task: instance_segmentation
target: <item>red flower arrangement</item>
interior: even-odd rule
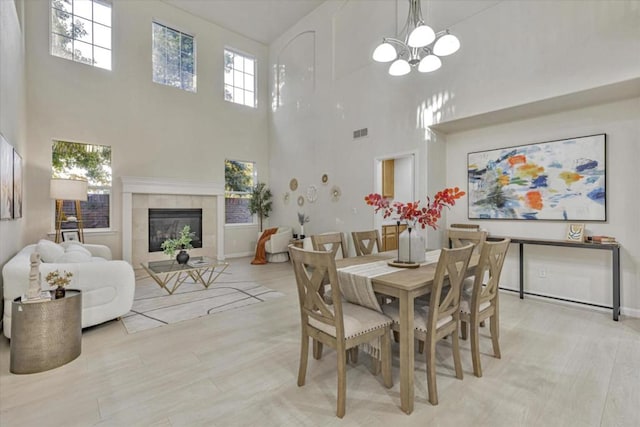
[[[463,197],[466,193],[457,187],[453,188],[446,188],[436,194],[433,201],[428,197],[426,207],[420,207],[420,201],[406,203],[396,202],[391,206],[389,200],[376,193],[372,193],[365,197],[365,202],[369,205],[375,207],[375,213],[382,210],[384,218],[390,217],[394,212],[399,215],[399,220],[413,221],[414,226],[421,225],[423,230],[427,225],[435,229],[437,228],[437,222],[440,218],[442,209],[445,206],[449,207],[455,205],[455,200]]]

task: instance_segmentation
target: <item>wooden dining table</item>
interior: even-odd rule
[[[375,293],[394,297],[399,300],[399,323],[400,355],[399,359],[400,367],[400,391],[401,409],[409,415],[413,410],[414,403],[414,301],[416,297],[430,293],[434,278],[437,263],[433,263],[414,268],[399,268],[394,272],[371,278],[372,288]],[[397,251],[387,251],[382,253],[336,260],[337,269],[385,260],[392,260],[397,256]],[[473,254],[467,270],[467,276],[473,275],[479,260],[479,255]]]

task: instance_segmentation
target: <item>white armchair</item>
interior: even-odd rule
[[[279,227],[276,233],[275,232],[265,244],[266,257],[268,262],[287,262],[289,258],[288,255],[288,246],[293,236],[293,232],[291,227]]]

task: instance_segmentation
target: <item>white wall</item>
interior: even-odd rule
[[[23,12],[23,1],[0,1],[0,132],[5,138],[23,158],[23,165],[28,159],[26,148],[26,123],[25,84],[24,73],[25,69],[24,54]],[[0,269],[24,245],[25,219],[20,219],[0,221]],[[0,301],[2,301],[2,278],[0,274]],[[28,202],[23,202],[23,212],[29,208]],[[2,315],[4,304],[0,304],[0,316]],[[28,190],[24,188],[24,196],[28,195]]]
[[[400,78],[389,77],[386,65],[373,62],[369,56],[383,36],[393,36],[395,25],[396,1],[326,1],[270,46],[272,113],[270,137],[272,191],[278,196],[287,191],[290,179],[296,177],[301,185],[287,204],[281,198],[276,200],[272,223],[295,225],[297,211],[308,213],[312,221],[304,227],[307,234],[331,230],[350,231],[374,226],[372,210],[364,204],[363,197],[374,190],[374,159],[388,157],[393,153],[415,151],[417,155],[417,198],[423,200],[445,186],[466,187],[466,176],[447,170],[450,165],[451,136],[432,131],[430,126],[555,98],[640,77],[640,61],[636,52],[640,52],[640,3],[633,1],[591,1],[571,2],[520,0],[499,2],[482,0],[461,2],[422,1],[427,21],[437,31],[447,26],[460,38],[462,46],[459,52],[444,59],[440,70],[425,76],[415,72]],[[293,202],[311,184],[318,185],[321,191],[317,201],[300,208]],[[329,185],[340,185],[343,195],[339,202],[333,202],[319,180],[323,173],[329,173]],[[638,255],[625,255],[625,288],[633,288],[638,282],[631,258]],[[557,125],[537,131],[536,137],[546,133],[550,139],[574,135]],[[443,243],[442,233],[429,231],[426,243],[430,247]],[[401,25],[406,17],[406,1],[400,0],[396,19]],[[632,293],[624,296],[625,307],[640,308]],[[368,127],[368,137],[352,140],[352,131]],[[461,210],[466,218],[466,202],[463,198],[454,210],[459,220]],[[583,130],[577,125],[591,123],[591,117],[575,117],[576,130]],[[625,202],[611,201],[610,210],[625,209]],[[621,218],[616,227],[633,229],[627,218]],[[556,234],[552,224],[540,224],[548,232],[550,237]],[[604,280],[608,284],[608,269],[603,268]],[[474,140],[467,140],[463,149],[474,145]],[[453,219],[443,218],[441,228]],[[571,273],[563,271],[567,281]],[[601,125],[609,129],[610,121]]]
[[[447,135],[447,182],[465,182],[467,174],[467,152],[602,133],[607,134],[607,221],[586,223],[587,234],[615,236],[621,245],[621,301],[623,313],[640,316],[640,291],[639,285],[640,263],[640,222],[637,217],[640,210],[640,188],[637,184],[637,164],[640,157],[640,98],[607,104]],[[605,305],[612,305],[611,253],[607,251],[547,247],[525,246],[525,286],[528,291]],[[565,239],[567,223],[542,221],[472,220],[495,235],[551,239]],[[503,286],[518,288],[518,246],[512,245],[503,275]],[[448,218],[450,222],[469,222],[465,203],[453,207]],[[539,277],[541,269],[547,274],[545,278]]]
[[[108,244],[118,258],[121,251],[121,176],[193,179],[224,183],[224,158],[256,161],[260,180],[268,181],[267,66],[267,47],[205,21],[157,0],[114,0],[113,5],[113,71],[102,70],[49,55],[49,9],[47,1],[26,1],[27,33],[27,60],[29,137],[26,187],[30,189],[27,199],[30,207],[26,219],[29,224],[27,239],[34,242],[52,230],[53,206],[48,194],[51,165],[51,140],[56,139],[108,145],[112,146],[113,190],[112,228],[116,232],[109,234],[85,234],[87,242]],[[154,19],[194,35],[197,48],[197,94],[153,83],[151,79],[151,24]],[[258,109],[252,109],[223,101],[223,49],[226,45],[256,56],[258,67]],[[236,227],[228,230],[228,240],[238,247],[225,247],[225,253],[248,251],[252,242],[234,238],[234,233],[243,231]],[[256,234],[257,226],[250,226],[252,236]]]

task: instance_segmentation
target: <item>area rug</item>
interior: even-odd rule
[[[186,280],[171,296],[149,278],[137,281],[133,306],[131,311],[121,318],[129,334],[229,310],[260,303],[265,301],[283,296],[283,294],[263,286],[255,282],[216,281],[207,290],[203,286]]]

